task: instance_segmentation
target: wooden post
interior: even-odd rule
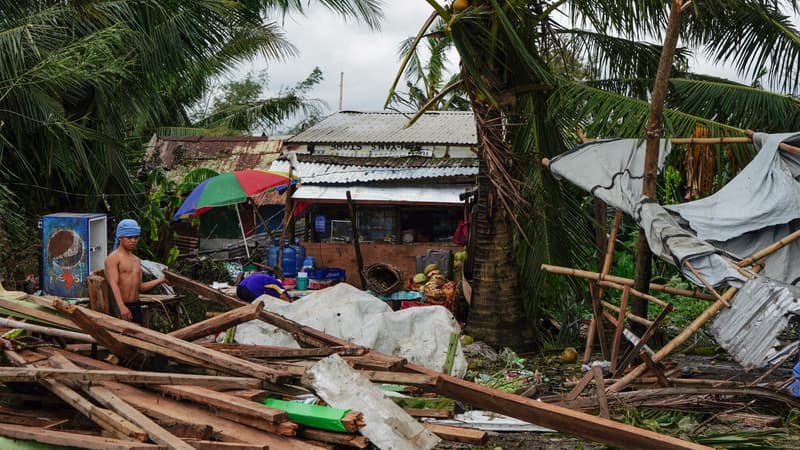
[[[596,284],[592,279],[589,282],[591,296],[596,329],[599,345],[600,343],[601,352],[603,359],[608,360],[609,354],[605,337],[605,331],[602,312],[603,308],[600,300],[598,296],[599,292]]]
[[[663,110],[668,88],[668,83],[680,30],[682,0],[672,0],[662,50],[650,103],[650,108],[646,128],[646,153],[643,174],[642,194],[654,200],[656,199],[656,184],[657,170],[660,142],[663,130]],[[635,280],[634,289],[647,294],[651,276],[652,255],[645,234],[644,230],[640,229],[638,238],[635,262]],[[647,302],[641,299],[634,299],[632,303],[632,313],[642,317],[647,317]]]
[[[360,250],[359,237],[357,226],[355,208],[354,203],[351,197],[351,193],[347,189],[346,194],[350,220],[351,222],[353,238],[353,242],[356,259],[357,268],[361,284],[362,289],[366,289],[366,280],[363,273],[363,262],[362,255]]]
[[[601,271],[599,279],[602,281],[609,272],[612,264],[616,238],[622,218],[622,210],[616,209],[608,240],[606,243],[606,249],[601,266]],[[595,334],[595,327],[597,318],[593,315],[591,320],[587,337],[586,347],[583,358],[583,363],[588,363],[591,357],[591,351]],[[599,291],[599,295],[601,302],[603,295],[602,286]]]
[[[611,371],[614,372],[617,367],[617,363],[621,341],[625,324],[625,320],[627,309],[627,305],[630,292],[630,286],[624,286],[621,298],[619,311],[618,314],[617,326],[615,332],[612,343],[611,354]]]
[[[288,175],[289,179],[289,183],[286,190],[286,194],[283,225],[279,242],[279,251],[277,260],[274,268],[276,276],[283,279],[282,259],[283,255],[284,242],[288,227],[293,215],[293,204],[292,200],[293,188],[291,181],[293,173],[293,168],[290,162],[290,165]],[[291,240],[292,235],[288,236]]]
[[[106,281],[104,277],[92,274],[87,279],[90,307],[93,310],[112,315],[113,313],[110,308],[110,304],[106,289]]]

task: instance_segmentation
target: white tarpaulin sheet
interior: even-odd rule
[[[645,231],[650,246],[654,254],[680,267],[685,276],[700,287],[704,285],[683,263],[689,261],[713,286],[730,285],[739,287],[747,279],[730,265],[764,248],[800,227],[800,183],[796,180],[800,172],[800,156],[777,150],[780,142],[794,143],[800,140],[800,133],[774,135],[756,134],[753,139],[759,154],[746,168],[714,195],[693,202],[662,206],[641,196],[641,181],[645,150],[645,142],[632,139],[597,141],[582,145],[553,159],[548,167],[555,176],[566,179],[633,217]],[[791,284],[800,277],[800,265],[789,263],[793,254],[800,256],[800,244],[794,243],[767,258],[763,275]],[[669,150],[667,141],[662,141],[659,162],[661,168]]]
[[[341,283],[332,287],[312,293],[291,304],[269,296],[261,296],[255,301],[263,301],[265,309],[329,334],[389,355],[404,357],[411,363],[420,365],[436,371],[443,371],[451,333],[460,331],[460,327],[448,309],[440,306],[417,307],[394,311],[383,301],[346,283]],[[236,343],[300,347],[288,332],[258,320],[254,320],[237,326],[235,338]],[[463,377],[466,373],[468,363],[458,342],[452,369],[453,376]]]

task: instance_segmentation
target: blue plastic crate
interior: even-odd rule
[[[309,272],[309,278],[319,280],[342,279],[342,280],[346,278],[346,274],[344,269],[338,268],[320,268],[318,269],[314,269]]]

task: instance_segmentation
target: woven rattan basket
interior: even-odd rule
[[[403,285],[403,275],[401,271],[391,265],[380,263],[376,263],[366,268],[363,272],[366,283],[368,289],[381,295],[388,295],[401,289]]]

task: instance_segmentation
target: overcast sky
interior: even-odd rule
[[[415,35],[432,11],[429,5],[423,0],[386,0],[384,4],[384,17],[380,31],[372,31],[364,24],[348,21],[322,7],[312,5],[306,16],[287,17],[284,23],[287,38],[300,52],[299,56],[283,62],[269,62],[259,59],[241,67],[240,72],[267,68],[272,93],[283,87],[292,86],[309,75],[316,65],[322,70],[324,79],[309,96],[326,101],[330,112],[338,110],[340,72],[344,74],[342,110],[380,111],[400,63],[397,53],[400,42],[409,36]]]
[[[270,94],[277,92],[282,87],[292,86],[309,75],[316,65],[323,71],[324,81],[311,92],[310,97],[320,99],[327,103],[329,112],[338,111],[340,72],[344,77],[342,110],[381,111],[387,95],[389,87],[399,67],[398,46],[403,39],[415,35],[432,11],[425,0],[384,0],[384,17],[380,31],[372,31],[365,25],[351,21],[345,22],[343,18],[312,2],[306,16],[292,16],[285,19],[284,25],[287,39],[296,46],[300,55],[283,62],[272,61],[268,63],[261,59],[242,65],[232,77],[241,77],[249,71],[257,71],[266,68],[269,74]],[[729,70],[715,68],[707,64],[702,56],[695,56],[690,62],[697,72],[743,81]]]

